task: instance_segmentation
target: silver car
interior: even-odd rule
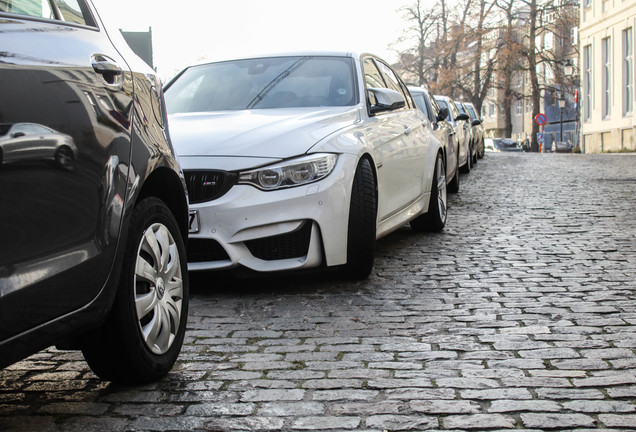
[[[63,134],[43,125],[31,123],[17,123],[15,124],[0,124],[0,165],[19,162],[30,162],[46,160],[55,161],[61,168],[70,169],[77,153],[77,148],[71,135]]]

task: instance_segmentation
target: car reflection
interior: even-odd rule
[[[0,124],[0,165],[21,162],[30,162],[48,160],[55,162],[58,167],[68,170],[72,169],[78,150],[71,136],[63,134],[43,125],[32,123],[16,123],[14,124]]]

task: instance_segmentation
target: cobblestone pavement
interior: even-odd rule
[[[636,155],[487,154],[469,175],[463,176],[460,194],[450,197],[449,221],[444,233],[421,235],[406,227],[378,242],[376,267],[369,281],[350,283],[331,275],[245,280],[212,274],[194,278],[189,330],[179,363],[166,379],[144,387],[122,388],[97,380],[77,353],[47,350],[0,372],[0,430],[7,431],[301,431],[566,430],[636,430]]]

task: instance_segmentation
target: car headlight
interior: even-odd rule
[[[298,186],[318,181],[324,178],[330,174],[334,167],[338,156],[334,154],[313,154],[256,169],[239,173],[238,184],[248,184],[264,190],[273,190]]]

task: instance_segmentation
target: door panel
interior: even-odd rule
[[[125,199],[130,145],[131,112],[133,91],[131,75],[105,33],[97,28],[9,15],[0,16],[0,132],[20,124],[42,125],[51,130],[50,145],[43,146],[38,135],[18,137],[23,141],[16,147],[8,146],[0,164],[0,325],[0,340],[84,306],[95,297],[111,270],[121,215],[121,203]],[[91,60],[96,55],[106,57],[121,69],[123,73],[98,73]],[[5,135],[0,137],[0,152],[3,140],[11,140]],[[24,155],[12,160],[12,152]]]

